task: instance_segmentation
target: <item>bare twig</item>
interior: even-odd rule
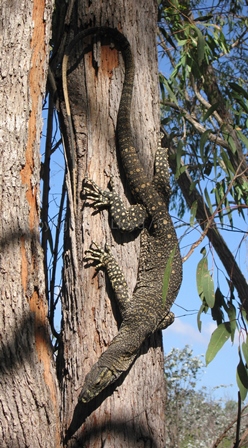
[[[182,114],[187,121],[192,124],[197,131],[201,134],[202,134],[208,130],[202,125],[198,122],[183,108],[179,106],[174,103],[167,101],[163,101],[162,104],[170,107]],[[221,146],[226,149],[231,150],[231,149],[227,142],[219,137],[212,133],[208,133],[208,139],[212,142]]]
[[[210,103],[203,97],[197,88],[197,85],[196,85],[192,74],[191,76],[191,84],[195,94],[198,99],[203,106],[208,110],[212,107]],[[223,121],[222,119],[216,111],[213,111],[213,115],[216,119],[219,125],[221,126],[223,125]]]

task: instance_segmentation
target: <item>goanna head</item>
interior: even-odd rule
[[[92,368],[90,372],[86,375],[85,382],[83,386],[82,390],[79,396],[78,401],[82,401],[83,403],[87,403],[95,397],[104,389],[116,379],[116,378],[112,371],[108,368],[104,366],[99,366],[97,362]]]

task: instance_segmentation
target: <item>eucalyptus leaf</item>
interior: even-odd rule
[[[197,200],[195,200],[192,205],[190,211],[191,211],[190,218],[190,226],[192,227],[194,224],[196,214],[197,210],[198,204]]]
[[[204,149],[205,145],[208,140],[209,135],[211,132],[211,130],[209,129],[207,130],[201,135],[200,142],[200,150],[201,156],[203,160],[204,162],[205,160],[204,153]]]
[[[219,325],[214,331],[211,336],[210,342],[209,342],[207,350],[205,357],[207,366],[210,362],[211,362],[222,347],[226,341],[230,338],[231,334],[231,331],[230,322],[224,322]]]
[[[248,138],[239,130],[236,131],[241,141],[243,142],[247,149],[248,149]]]
[[[196,29],[197,37],[197,58],[199,66],[201,66],[204,59],[205,53],[205,39],[202,33],[198,27],[194,26],[195,31]]]
[[[163,279],[162,298],[163,304],[167,303],[166,302],[166,299],[169,287],[169,284],[172,270],[174,255],[175,257],[176,245],[173,250],[172,250],[167,262],[164,273]]]
[[[246,342],[243,342],[242,345],[242,350],[246,363],[247,367],[248,365],[248,338],[246,335]]]
[[[205,187],[204,191],[204,195],[209,209],[210,213],[213,214],[213,210],[209,195],[207,188]]]
[[[198,294],[202,301],[203,297],[203,286],[202,281],[203,277],[206,273],[208,270],[208,266],[206,257],[204,256],[199,262],[197,266],[196,277],[197,288]]]
[[[208,117],[212,115],[215,110],[217,110],[217,109],[219,105],[220,104],[216,103],[212,105],[207,111],[204,115],[202,121],[203,119],[203,122],[207,120]],[[207,132],[211,132],[209,131],[205,131],[205,133]]]
[[[211,308],[213,307],[215,302],[214,283],[212,278],[208,270],[204,272],[203,273],[202,278],[201,283],[202,281],[203,297],[204,297],[206,301],[208,306]]]
[[[236,378],[237,384],[239,388],[240,394],[242,401],[244,401],[247,395],[248,387],[248,376],[246,367],[245,367],[240,353],[239,352],[240,358],[240,360],[238,366],[237,365]]]
[[[247,99],[248,101],[248,92],[240,86],[240,85],[233,82],[229,82],[229,86],[236,92],[241,95],[241,99],[243,97]]]

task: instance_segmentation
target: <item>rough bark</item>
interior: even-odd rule
[[[65,254],[65,291],[63,299],[63,327],[59,358],[59,375],[62,393],[62,417],[64,429],[70,430],[67,434],[68,446],[101,447],[163,447],[165,426],[164,415],[163,353],[161,347],[161,334],[157,334],[143,346],[141,354],[127,374],[95,400],[86,405],[77,406],[77,399],[86,374],[116,334],[120,320],[109,284],[102,272],[94,276],[94,268],[86,268],[83,259],[84,252],[93,240],[102,245],[107,242],[122,267],[131,293],[135,285],[139,251],[138,235],[125,235],[114,229],[106,211],[94,214],[82,199],[82,182],[86,175],[103,188],[107,187],[110,175],[114,176],[115,185],[123,198],[128,189],[116,152],[115,141],[115,126],[123,79],[123,61],[118,51],[109,44],[96,47],[99,66],[97,72],[94,67],[89,39],[83,58],[80,44],[70,59],[68,79],[70,102],[75,133],[77,192],[75,218],[72,209],[67,234],[67,250]],[[130,41],[134,55],[136,70],[132,114],[133,135],[142,161],[151,179],[153,171],[153,158],[156,150],[159,127],[159,115],[156,38],[157,2],[148,0],[105,1],[89,4],[85,1],[77,2],[78,9],[73,11],[71,28],[74,34],[83,27],[105,25],[116,27],[123,32]]]
[[[3,448],[60,446],[57,386],[55,372],[50,345],[47,320],[47,305],[44,290],[43,259],[39,241],[39,182],[40,162],[39,149],[41,126],[42,95],[45,89],[52,8],[52,1],[14,1],[1,1],[1,63],[0,94],[1,98],[0,153],[0,336],[1,343],[0,354],[0,440]]]

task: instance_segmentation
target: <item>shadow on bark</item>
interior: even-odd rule
[[[44,328],[44,322],[40,320],[35,321],[31,312],[18,323],[13,329],[12,334],[8,334],[8,340],[2,341],[2,347],[0,353],[0,369],[1,375],[9,375],[12,370],[18,370],[22,365],[25,360],[32,364],[35,362],[34,355],[36,352],[34,349],[34,334],[38,331],[41,337],[48,344],[50,343],[46,335],[46,331]]]
[[[69,441],[75,433],[82,425],[85,421],[88,416],[92,414],[103,402],[107,397],[111,396],[116,388],[121,385],[125,378],[129,372],[132,366],[128,370],[122,374],[120,378],[103,390],[99,395],[89,402],[85,403],[79,402],[76,406],[74,410],[73,417],[70,425],[66,433],[65,440],[65,444]],[[112,426],[112,420],[111,422],[111,428]],[[100,432],[100,426],[99,429]]]
[[[84,447],[86,443],[101,440],[102,446],[104,446],[110,432],[116,435],[114,441],[118,441],[118,434],[123,442],[123,434],[125,434],[125,441],[129,446],[128,442],[133,444],[131,446],[141,446],[140,443],[142,440],[144,446],[152,448],[159,448],[156,442],[152,436],[144,426],[139,423],[136,425],[132,422],[120,421],[117,419],[110,422],[103,425],[95,425],[92,429],[75,440],[70,442],[70,448],[78,448]]]
[[[138,355],[128,370],[121,375],[115,382],[106,388],[96,397],[88,403],[79,402],[75,407],[71,423],[66,433],[64,440],[65,446],[70,441],[69,446],[72,448],[83,447],[86,442],[91,441],[92,443],[92,435],[97,441],[99,438],[99,434],[106,432],[112,432],[121,434],[125,433],[129,441],[136,442],[143,440],[146,444],[143,446],[148,446],[152,448],[157,448],[157,444],[145,427],[138,423],[136,429],[132,419],[130,422],[111,419],[108,423],[104,423],[104,425],[94,425],[94,429],[78,437],[73,438],[73,436],[76,432],[83,424],[88,417],[102,404],[105,399],[113,394],[114,390],[122,384],[128,374],[139,356],[145,355],[150,348],[161,348],[162,344],[161,331],[158,331],[149,337],[143,344]]]

